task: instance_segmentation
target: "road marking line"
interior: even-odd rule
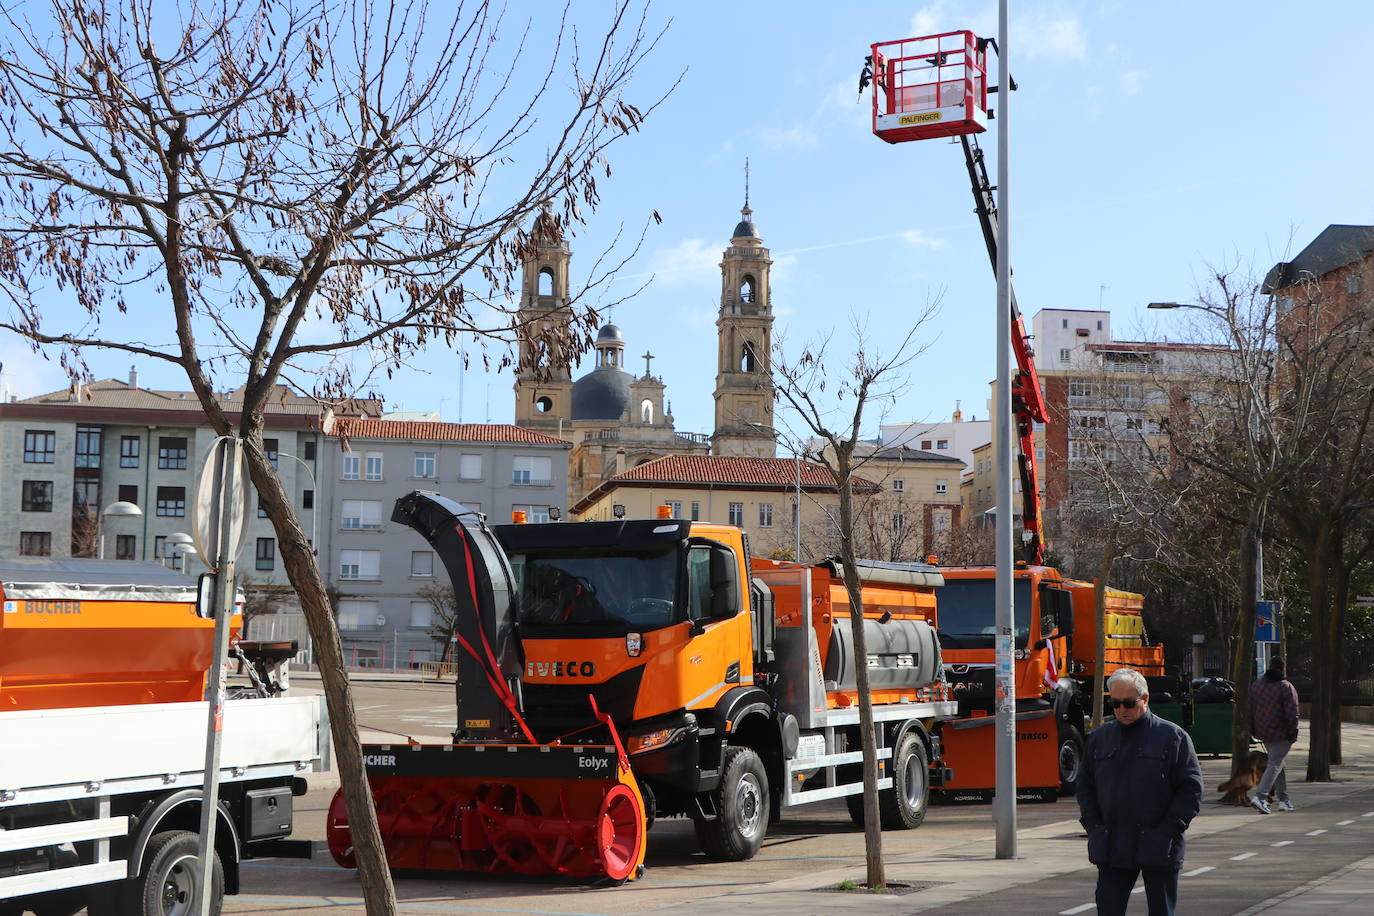
[[[1318,836],[1328,831],[1325,829],[1317,829],[1307,833],[1306,836]]]
[[[1229,858],[1232,861],[1242,861],[1255,856],[1257,852],[1248,852],[1244,853]]]
[[[1344,826],[1349,825],[1354,823],[1354,819],[1347,819],[1337,823],[1337,826]]]
[[[1371,811],[1366,813],[1361,816],[1363,817],[1374,817],[1374,811]]]
[[[1271,846],[1276,847],[1284,847],[1288,845],[1292,845],[1294,841],[1289,840],[1287,841],[1281,841],[1271,844]]]
[[[1200,875],[1210,871],[1215,870],[1215,866],[1203,866],[1182,874],[1181,877],[1192,877]]]
[[[1060,912],[1059,916],[1075,916],[1077,914],[1086,912],[1095,908],[1096,904],[1094,903],[1089,903],[1069,909]]]

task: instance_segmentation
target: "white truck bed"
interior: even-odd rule
[[[203,784],[207,703],[200,702],[0,712],[0,808],[24,804]],[[221,751],[221,779],[225,782],[326,770],[330,768],[328,720],[323,696],[231,700],[225,706]]]

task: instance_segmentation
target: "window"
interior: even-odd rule
[[[119,485],[117,492],[117,500],[133,504],[138,506],[139,489],[137,485]]]
[[[26,430],[24,436],[24,463],[53,463],[55,448],[55,431],[42,431]]]
[[[433,551],[411,551],[411,570],[410,575],[414,577],[427,578],[433,578]]]
[[[344,599],[338,602],[337,620],[339,629],[344,630],[355,630],[364,626],[374,626],[378,617],[379,603],[375,601]]]
[[[672,518],[682,518],[682,503],[679,501],[669,501],[665,504],[669,507],[670,513]]]
[[[945,495],[948,491],[947,479],[936,479],[935,484],[935,493],[938,495]]]
[[[303,459],[309,461],[314,461],[316,458],[316,443],[312,440],[304,442],[303,448]]]
[[[78,479],[73,482],[73,513],[79,515],[84,514],[89,518],[94,518],[100,504],[100,485],[98,479]]]
[[[936,446],[937,450],[946,450],[950,447],[947,439],[937,440]]]
[[[773,505],[769,503],[761,503],[758,505],[759,515],[759,527],[764,528],[771,528],[773,525]]]
[[[1043,463],[1045,460],[1045,450],[1042,448],[1036,448],[1036,459],[1037,463]]]
[[[163,469],[185,469],[187,465],[187,439],[183,437],[159,437],[159,447],[158,468]]]
[[[22,511],[29,512],[51,512],[53,497],[53,481],[33,481],[27,480],[22,482]]]
[[[302,491],[302,509],[313,509],[314,505],[314,493],[313,489],[307,489]]]
[[[158,487],[156,491],[156,515],[162,517],[185,517],[185,487]]]
[[[342,500],[341,520],[342,529],[359,530],[376,530],[381,528],[383,502],[379,500]]]
[[[649,399],[645,399],[641,401],[640,409],[641,415],[641,422],[647,424],[653,424],[653,402]]]
[[[414,457],[414,477],[418,478],[429,479],[436,477],[436,452],[415,452]]]
[[[76,449],[74,466],[78,468],[99,468],[101,464],[101,456],[103,431],[100,427],[78,426],[76,433]]]
[[[269,439],[265,438],[263,441],[265,454],[269,462],[274,469],[278,468],[279,446],[279,440],[274,438]]]
[[[1062,329],[1068,329],[1068,320],[1066,319],[1062,319]]]
[[[904,488],[904,480],[900,478],[893,479],[893,492],[903,492]]]
[[[257,518],[268,518],[268,511],[264,508],[261,496],[259,494],[257,509]]]
[[[33,556],[51,556],[51,532],[20,532],[20,555]]]
[[[893,532],[901,532],[904,527],[904,515],[901,513],[894,513],[891,518]]]
[[[136,546],[137,540],[135,535],[117,535],[115,541],[115,558],[118,560],[136,560]]]
[[[410,606],[410,614],[409,627],[414,628],[427,628],[432,624],[434,608],[429,601],[411,601]]]
[[[938,511],[933,513],[932,522],[933,531],[944,532],[950,530],[951,518],[951,513]]]
[[[344,454],[342,457],[342,470],[341,477],[345,480],[356,480],[360,479],[360,467],[361,457],[355,454]]]
[[[513,461],[512,483],[516,485],[549,485],[551,481],[551,459],[547,457],[521,456],[516,456]]]
[[[340,579],[376,579],[380,577],[380,550],[341,550],[340,555]]]
[[[1061,348],[1059,351],[1059,360],[1066,363],[1070,362],[1071,354],[1071,350],[1068,348]]]
[[[482,456],[475,454],[463,454],[460,459],[460,478],[466,480],[472,480],[481,479],[482,475]]]
[[[549,510],[547,506],[530,506],[513,506],[513,511],[520,511],[525,513],[526,517],[526,522],[530,524],[541,524],[550,522]]]
[[[256,543],[256,569],[261,571],[272,570],[275,566],[275,538],[257,538]]]
[[[930,450],[932,446],[932,440],[921,440],[921,450]]]
[[[1345,290],[1347,294],[1357,294],[1361,292],[1362,286],[1362,278],[1360,273],[1356,272],[1351,272],[1346,278]]]
[[[731,502],[728,507],[728,524],[738,527],[743,527],[743,503]]]
[[[120,446],[120,468],[135,468],[140,467],[141,440],[138,436],[122,436]]]
[[[153,555],[155,559],[160,560],[164,558],[166,547],[166,536],[159,535],[154,537],[154,548]]]
[[[1127,417],[1125,420],[1125,428],[1129,430],[1141,430],[1143,427],[1143,422],[1142,418],[1137,418]]]
[[[365,457],[364,479],[371,481],[379,481],[383,479],[383,456],[381,452],[366,452]]]
[[[1103,330],[1103,322],[1099,319],[1096,323],[1096,330],[1100,331]]]
[[[696,521],[700,520],[700,501],[691,501],[691,520]]]

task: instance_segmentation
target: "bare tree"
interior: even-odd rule
[[[427,633],[441,648],[441,661],[449,661],[448,654],[453,645],[453,641],[458,623],[458,609],[455,591],[452,585],[427,585],[417,589],[416,596],[430,604],[432,612],[432,622]]]
[[[537,231],[556,237],[583,221],[598,202],[597,178],[609,175],[608,146],[637,129],[657,101],[638,108],[623,97],[630,77],[656,40],[627,2],[615,3],[589,43],[564,15],[538,18],[554,32],[538,43],[533,21],[513,40],[502,34],[503,11],[484,0],[459,5],[355,0],[241,0],[181,6],[172,19],[154,0],[53,0],[51,10],[32,22],[28,6],[6,8],[0,70],[0,285],[12,305],[3,326],[52,352],[74,379],[90,377],[82,351],[101,347],[173,364],[183,370],[215,433],[243,439],[253,483],[277,534],[286,571],[302,603],[320,665],[368,913],[391,913],[395,902],[363,768],[340,640],[311,547],[263,447],[264,410],[283,381],[323,398],[349,396],[376,371],[389,372],[437,341],[451,347],[459,335],[509,339],[515,330],[511,289],[529,238],[522,228],[537,218]],[[599,259],[587,287],[597,289],[617,266]],[[220,392],[235,386],[243,393],[231,411]],[[595,319],[583,302],[574,316],[588,330]]]
[[[875,890],[886,889],[877,785],[877,755],[863,618],[863,601],[857,564],[859,543],[856,527],[860,514],[855,495],[856,472],[864,462],[855,452],[861,440],[865,411],[893,400],[904,387],[904,371],[925,349],[916,345],[917,334],[934,313],[933,304],[916,315],[912,328],[887,356],[870,348],[861,327],[854,325],[855,352],[839,372],[827,351],[830,341],[825,339],[790,362],[779,341],[772,369],[777,398],[793,410],[800,424],[819,440],[820,448],[807,457],[825,465],[834,475],[839,495],[838,518],[839,556],[849,603],[863,756],[864,824],[868,888]]]

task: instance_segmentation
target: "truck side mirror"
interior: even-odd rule
[[[1074,631],[1074,611],[1071,592],[1067,590],[1058,590],[1054,591],[1056,606],[1056,626],[1059,633],[1064,636],[1071,636]]]
[[[723,619],[733,616],[738,609],[736,582],[737,578],[734,562],[734,555],[729,549],[721,547],[713,547],[711,551],[710,564],[710,618],[715,619]]]

